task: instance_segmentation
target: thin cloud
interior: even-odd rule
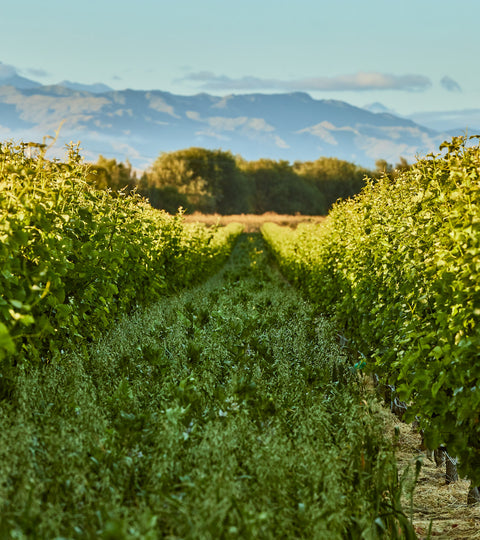
[[[0,80],[5,79],[7,79],[13,77],[17,75],[17,71],[15,67],[10,65],[5,64],[0,62]]]
[[[450,77],[449,76],[445,76],[441,79],[440,83],[442,87],[446,90],[450,92],[461,92],[462,90],[461,86],[454,80]]]
[[[247,76],[239,78],[233,78],[223,75],[217,75],[210,71],[199,71],[187,75],[178,81],[191,81],[199,84],[200,88],[206,90],[246,90],[251,91],[268,89],[286,91],[359,91],[380,90],[423,91],[430,87],[432,83],[428,77],[416,74],[397,75],[374,72],[361,72],[331,77],[317,77],[287,80],[262,78]]]
[[[26,73],[29,75],[36,77],[49,77],[51,74],[46,71],[47,70],[36,68],[28,68],[30,69],[26,69]]]
[[[5,80],[14,77],[20,76],[20,73],[24,73],[29,76],[38,77],[47,77],[51,75],[43,69],[37,68],[29,68],[24,70],[20,70],[12,65],[6,64],[0,62],[0,80]]]

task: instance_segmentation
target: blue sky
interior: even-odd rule
[[[378,101],[401,114],[423,111],[480,108],[480,69],[477,58],[480,5],[479,0],[465,0],[456,4],[442,0],[327,0],[244,0],[235,2],[228,0],[100,0],[69,3],[64,0],[23,1],[3,4],[0,22],[0,77],[12,71],[45,84],[53,84],[65,79],[83,83],[102,82],[116,89],[156,89],[187,95],[202,92],[224,95],[233,93],[306,91],[318,99],[340,99],[359,106]]]

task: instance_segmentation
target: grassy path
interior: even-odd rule
[[[408,521],[399,509],[400,488],[391,445],[387,440],[374,403],[363,392],[348,361],[337,346],[333,328],[272,268],[259,235],[242,235],[225,269],[202,286],[165,300],[122,321],[109,335],[90,349],[64,359],[64,363],[39,372],[20,373],[13,401],[0,403],[0,538],[244,538],[408,538]]]

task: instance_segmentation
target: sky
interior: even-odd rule
[[[66,80],[87,84],[103,83],[115,89],[162,90],[186,96],[205,92],[216,95],[304,91],[317,99],[339,99],[360,107],[377,101],[399,114],[405,115],[422,111],[445,111],[480,107],[480,65],[477,58],[480,0],[464,0],[458,3],[442,0],[240,0],[87,0],[71,3],[61,0],[23,1],[2,4],[0,19],[0,79],[14,72],[44,84],[53,84]]]

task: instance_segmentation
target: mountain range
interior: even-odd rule
[[[338,100],[317,100],[302,92],[283,94],[244,94],[219,97],[203,93],[191,96],[184,96],[162,91],[123,90],[117,91],[103,84],[87,85],[65,81],[50,87],[16,75],[0,81],[0,140],[41,141],[45,135],[52,135],[60,128],[55,153],[64,155],[64,143],[80,141],[83,155],[87,161],[96,161],[99,154],[122,161],[129,160],[135,168],[143,170],[162,152],[195,146],[228,150],[249,160],[268,158],[292,161],[314,160],[321,156],[332,156],[372,168],[376,160],[381,158],[395,164],[401,156],[412,162],[416,156],[437,150],[441,142],[465,131],[480,133],[472,124],[480,127],[480,110],[426,113],[403,117],[377,103],[360,108]]]

